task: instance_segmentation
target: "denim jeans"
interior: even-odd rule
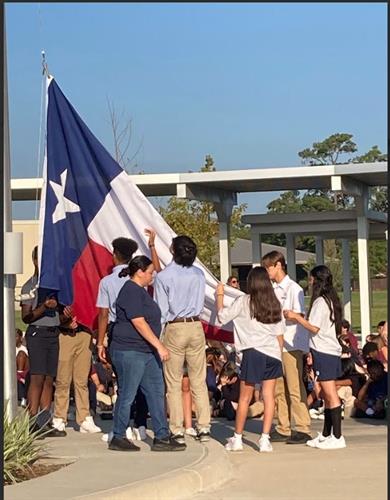
[[[118,397],[115,404],[115,409],[113,421],[113,432],[115,437],[125,437],[130,415],[131,407],[137,393],[138,387],[140,387],[145,396],[152,422],[155,438],[162,439],[168,437],[169,433],[168,425],[165,408],[165,390],[161,363],[153,353],[146,353],[135,351],[125,351],[112,349],[110,353],[117,377],[118,389]]]

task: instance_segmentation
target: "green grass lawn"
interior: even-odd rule
[[[372,291],[372,315],[371,319],[372,325],[372,331],[376,331],[376,326],[379,321],[387,319],[387,291]],[[359,333],[360,331],[360,311],[359,292],[352,292],[352,328],[354,332]],[[15,322],[16,328],[19,328],[25,332],[26,326],[21,319],[21,314],[20,310],[15,310]],[[305,297],[305,304],[308,305],[309,301],[309,297]]]

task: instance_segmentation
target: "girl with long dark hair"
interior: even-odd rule
[[[274,414],[275,402],[274,396],[276,379],[282,376],[283,372],[281,358],[283,343],[283,333],[284,329],[282,317],[281,306],[274,292],[267,270],[263,267],[254,267],[248,275],[247,282],[248,294],[241,295],[227,308],[223,307],[224,288],[222,283],[218,285],[216,301],[219,321],[223,324],[233,321],[236,348],[243,352],[240,375],[240,394],[236,413],[235,430],[234,436],[229,439],[225,448],[229,451],[235,451],[242,450],[242,434],[248,413],[248,409],[254,394],[255,384],[262,382],[262,392],[264,403],[264,413],[262,434],[258,442],[260,452],[271,452],[272,448],[269,435]]]
[[[314,439],[307,441],[308,446],[321,449],[334,449],[345,448],[346,444],[341,432],[342,411],[340,398],[337,393],[336,379],[342,375],[341,360],[342,348],[337,337],[341,334],[342,320],[342,307],[338,296],[333,284],[333,278],[328,266],[321,265],[311,269],[309,282],[312,288],[312,292],[307,319],[292,311],[284,311],[285,318],[299,323],[310,332],[310,348],[313,359],[313,368],[321,388],[325,404],[325,417],[323,431]]]

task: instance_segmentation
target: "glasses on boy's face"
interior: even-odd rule
[[[231,280],[231,284],[236,284],[239,282],[236,280]]]

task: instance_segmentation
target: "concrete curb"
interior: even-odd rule
[[[232,466],[228,458],[227,453],[221,444],[215,440],[211,439],[208,443],[203,446],[203,456],[191,464],[158,476],[135,482],[116,488],[112,488],[92,494],[74,497],[74,500],[127,500],[131,498],[133,500],[160,500],[167,499],[171,500],[187,498],[209,489],[216,488],[228,480],[231,476]]]

